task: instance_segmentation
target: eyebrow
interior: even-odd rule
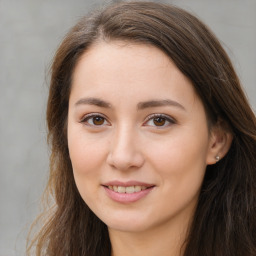
[[[183,106],[179,103],[173,100],[167,99],[163,99],[165,100],[152,100],[143,102],[139,102],[137,105],[137,109],[139,110],[143,110],[143,109],[156,107],[167,106],[172,106],[177,107],[183,110],[185,110],[184,106]],[[112,108],[112,106],[110,103],[98,98],[88,97],[90,98],[83,98],[79,100],[75,103],[75,106],[84,105],[93,105],[104,108]]]
[[[164,106],[172,106],[177,107],[183,110],[185,110],[185,107],[179,103],[175,101],[168,99],[164,99],[166,100],[152,100],[144,102],[142,102],[138,103],[138,107],[137,105],[138,110],[141,110],[146,108],[150,108]]]
[[[107,108],[111,108],[111,104],[105,101],[98,98],[83,98],[79,100],[75,103],[75,106],[82,105],[94,105],[100,107]]]

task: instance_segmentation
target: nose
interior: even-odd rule
[[[107,158],[107,163],[113,168],[122,171],[132,170],[140,168],[144,163],[144,158],[142,153],[141,146],[139,140],[137,135],[136,137],[136,133],[127,127],[123,127],[115,132],[111,141],[110,146],[109,152]]]

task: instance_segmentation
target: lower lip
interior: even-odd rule
[[[108,196],[113,200],[120,203],[130,203],[135,202],[145,197],[152,191],[154,187],[151,187],[141,191],[133,193],[119,193],[112,190],[107,187],[103,186]]]

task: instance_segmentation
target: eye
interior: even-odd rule
[[[90,114],[83,117],[83,118],[80,122],[90,126],[102,126],[109,125],[109,123],[106,119],[106,118],[98,114]]]
[[[149,116],[144,124],[144,125],[148,126],[159,127],[159,128],[166,127],[171,126],[169,125],[174,124],[176,123],[174,119],[167,115],[161,114],[154,114]]]

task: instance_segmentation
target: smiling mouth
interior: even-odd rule
[[[149,187],[144,186],[140,186],[136,185],[137,186],[126,186],[128,187],[122,186],[107,186],[107,188],[115,192],[120,193],[125,193],[130,194],[140,192],[149,188]]]
[[[104,188],[108,196],[114,201],[120,203],[125,203],[123,204],[131,203],[135,202],[147,196],[156,186],[153,184],[143,183],[135,181],[122,182],[118,181],[113,181],[106,184],[102,185]]]

